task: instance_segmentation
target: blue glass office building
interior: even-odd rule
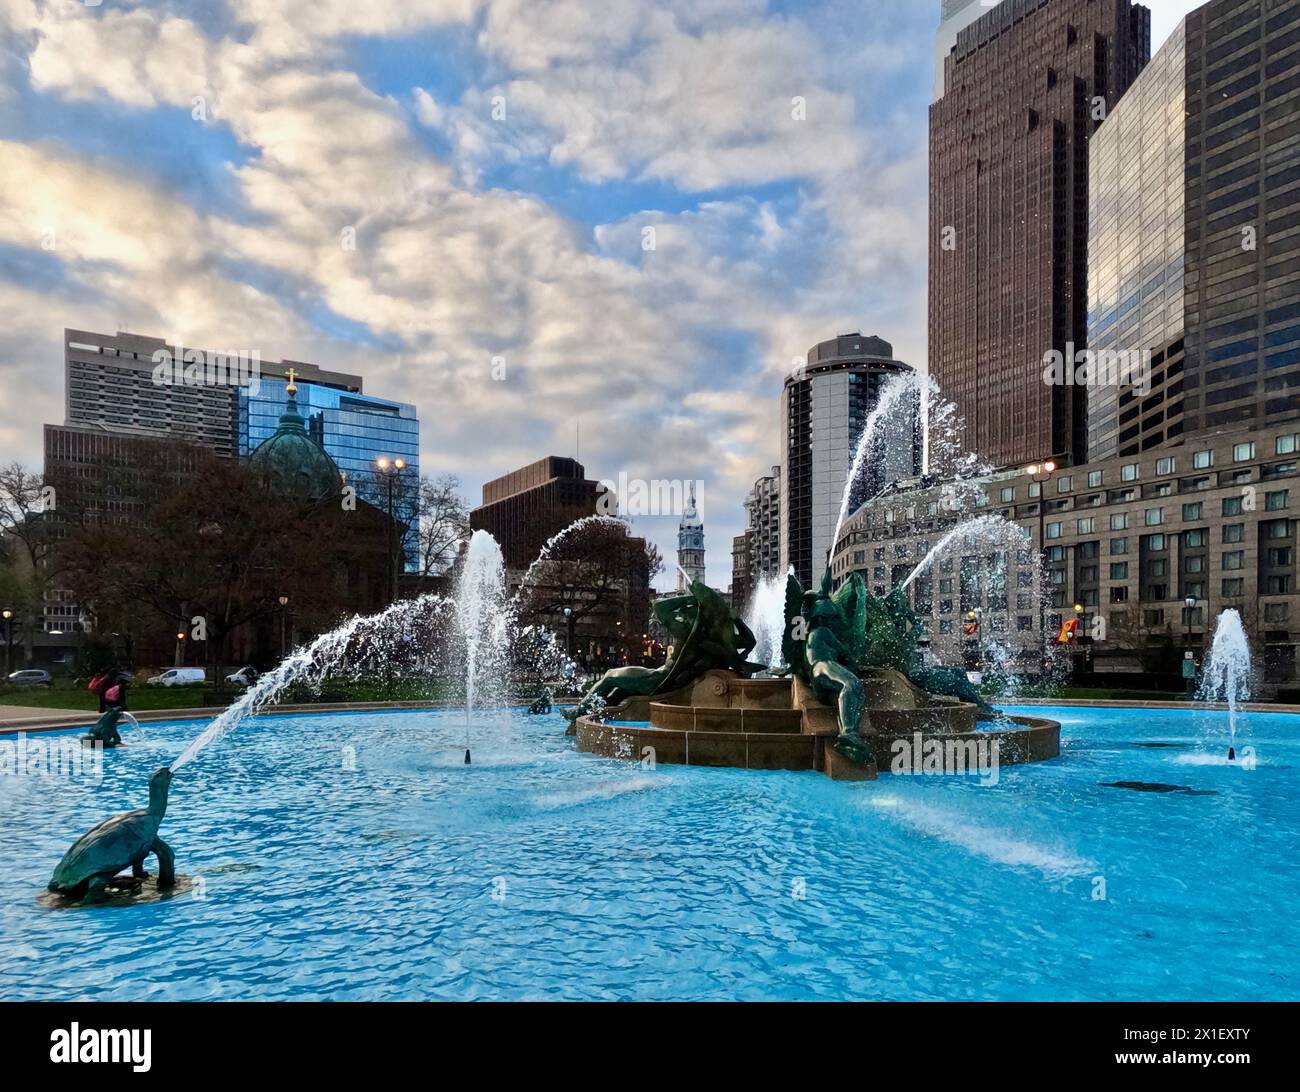
[[[406,461],[405,477],[411,486],[419,480],[419,423],[415,406],[298,378],[297,399],[300,412],[307,419],[309,432],[318,439],[351,483],[372,478],[378,457],[400,458]],[[286,405],[286,380],[263,375],[255,395],[244,386],[239,389],[238,428],[238,451],[244,458],[275,432]],[[408,565],[417,557],[418,540],[413,515],[398,511],[397,516],[413,527],[407,541]]]

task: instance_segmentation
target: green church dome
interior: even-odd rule
[[[287,390],[287,403],[275,433],[256,448],[250,456],[250,463],[262,472],[268,486],[305,502],[315,502],[341,492],[342,483],[339,468],[329,454],[308,432],[296,401],[296,388],[291,377]]]

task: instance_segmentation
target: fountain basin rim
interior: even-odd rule
[[[267,705],[255,715],[259,719],[284,716],[299,716],[315,714],[465,709],[465,702],[448,700],[412,701]],[[87,711],[65,711],[64,714],[29,718],[0,719],[0,738],[14,734],[76,730],[91,726],[97,721],[99,714]],[[142,723],[181,723],[211,720],[226,711],[229,706],[130,711]],[[501,708],[526,709],[528,702],[521,700]],[[3,718],[3,706],[0,706],[0,718]]]

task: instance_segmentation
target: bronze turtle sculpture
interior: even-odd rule
[[[124,711],[121,707],[115,706],[108,708],[82,739],[83,743],[87,745],[99,744],[106,748],[116,747],[123,742],[117,726]]]
[[[143,861],[152,852],[158,859],[158,888],[167,888],[175,885],[174,854],[170,847],[158,837],[158,830],[166,811],[168,790],[172,777],[171,769],[165,767],[158,770],[149,778],[149,807],[116,815],[99,823],[75,842],[56,867],[48,887],[50,892],[87,902],[103,900],[110,881],[129,866],[135,878],[145,877]]]

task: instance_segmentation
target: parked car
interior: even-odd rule
[[[173,686],[199,684],[205,682],[205,671],[201,668],[172,668],[148,679],[148,685]]]
[[[242,668],[237,671],[226,676],[226,682],[246,687],[251,686],[257,679],[259,674],[256,669],[250,665]]]
[[[25,669],[11,673],[8,677],[8,684],[15,686],[48,685],[52,684],[52,677],[49,672],[41,669]]]

